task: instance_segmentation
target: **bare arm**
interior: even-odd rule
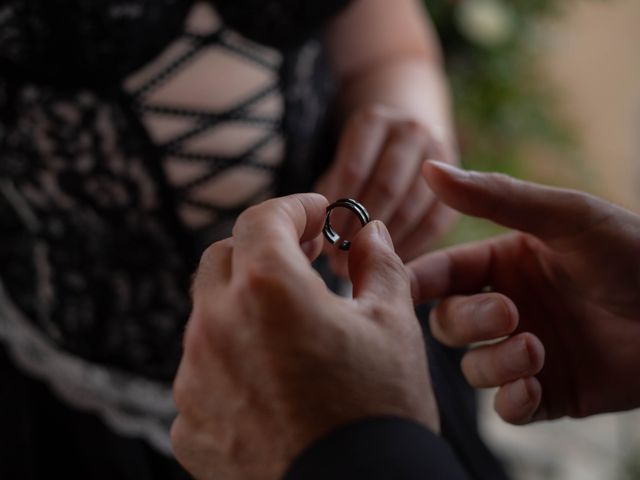
[[[397,108],[406,112],[429,127],[438,140],[445,141],[453,148],[454,140],[450,110],[450,99],[443,68],[442,57],[438,39],[427,13],[418,0],[356,0],[350,8],[330,26],[327,40],[332,61],[341,82],[340,104],[345,118],[361,107],[378,104]]]

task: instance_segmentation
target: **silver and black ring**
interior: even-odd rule
[[[364,206],[355,200],[351,199],[340,199],[327,207],[323,233],[325,237],[330,243],[334,245],[338,244],[338,248],[345,251],[350,250],[351,242],[348,240],[342,240],[339,234],[335,232],[331,223],[331,214],[334,209],[339,207],[347,209],[356,215],[362,226],[365,226],[370,220],[369,214]]]

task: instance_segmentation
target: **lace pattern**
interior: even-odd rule
[[[251,204],[274,194],[308,188],[312,177],[310,159],[326,109],[330,89],[320,44],[313,40],[284,54],[250,42],[246,36],[279,46],[301,41],[316,29],[345,1],[318,3],[322,16],[311,15],[312,7],[281,9],[287,2],[270,1],[257,25],[235,15],[252,2],[215,1],[241,33],[219,20],[214,29],[184,28],[189,12],[204,5],[180,0],[35,0],[31,2],[0,0],[0,259],[0,339],[19,368],[45,381],[65,402],[100,415],[112,429],[124,435],[143,437],[162,453],[170,454],[168,431],[174,412],[169,385],[179,361],[182,332],[188,315],[190,275],[203,246],[227,235],[237,214]],[[231,105],[196,107],[163,94],[212,51],[234,59],[257,74],[261,81],[243,91]],[[249,193],[225,202],[213,195],[231,175],[252,186]],[[215,145],[215,137],[228,135],[231,128],[246,133],[235,152],[221,151]],[[159,134],[154,124],[173,124],[171,135]],[[279,39],[268,40],[268,30],[277,23]],[[187,47],[177,53],[170,48],[176,41]]]
[[[30,324],[13,304],[0,283],[0,338],[9,346],[9,352],[18,366],[46,382],[58,396],[71,404],[97,413],[115,430],[125,435],[144,438],[159,451],[167,455],[172,454],[168,432],[175,413],[170,384],[162,384],[123,372],[102,367],[61,351],[44,335]]]
[[[0,270],[11,295],[26,315],[63,348],[89,359],[167,380],[172,377],[179,354],[179,339],[189,308],[187,295],[190,265],[182,256],[152,170],[144,160],[144,150],[129,133],[123,112],[86,91],[65,98],[47,88],[23,87],[15,106],[22,112],[17,124],[4,137],[3,160],[0,166],[0,192],[5,198],[0,204],[0,218],[4,227],[0,242]]]

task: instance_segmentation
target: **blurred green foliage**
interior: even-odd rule
[[[568,152],[573,144],[571,129],[562,123],[554,112],[554,93],[537,70],[537,46],[540,42],[540,19],[561,14],[561,9],[572,3],[565,0],[425,0],[425,4],[435,24],[443,47],[446,65],[452,90],[462,162],[467,168],[502,172],[519,177],[527,176],[524,166],[527,145],[539,144]],[[458,227],[447,239],[447,244],[489,236],[498,231],[483,222],[472,219],[463,219]]]
[[[640,480],[640,444],[634,450],[633,448],[624,460],[622,466],[619,476],[619,480]]]

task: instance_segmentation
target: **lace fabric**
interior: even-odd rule
[[[276,193],[307,189],[313,176],[310,159],[322,125],[330,90],[321,44],[311,38],[299,48],[283,53],[249,41],[251,23],[243,22],[244,36],[219,19],[206,27],[186,20],[203,18],[192,13],[211,4],[168,0],[143,1],[47,0],[28,2],[0,1],[0,295],[0,338],[20,369],[47,382],[58,395],[72,405],[95,412],[120,433],[144,437],[163,453],[169,453],[168,428],[173,411],[169,387],[179,360],[181,336],[189,312],[189,278],[203,246],[228,234],[235,216],[247,206]],[[227,91],[194,106],[175,85],[200,75],[203,64],[214,77],[233,72],[216,70],[214,53],[248,69],[255,82],[242,87],[229,105],[214,105]],[[299,16],[278,20],[294,32],[288,40],[276,39],[273,45],[300,41],[300,30],[312,31],[321,25],[314,16],[314,24],[298,25]],[[223,150],[230,137],[238,137],[233,151]],[[232,2],[218,2],[230,16]]]

